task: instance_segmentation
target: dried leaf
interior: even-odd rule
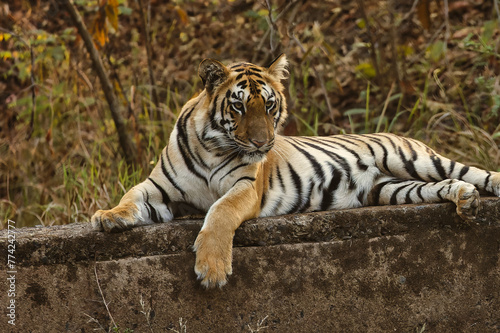
[[[106,16],[113,27],[116,31],[118,28],[118,1],[116,0],[108,0],[106,5],[105,8]]]
[[[95,42],[98,47],[103,47],[109,39],[108,36],[108,29],[106,23],[106,16],[101,6],[101,9],[99,10],[95,19],[92,26],[93,36]]]
[[[177,5],[174,9],[175,9],[179,17],[182,24],[187,25],[189,22],[188,16],[186,12],[181,7]]]

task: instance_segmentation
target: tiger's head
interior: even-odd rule
[[[273,147],[276,133],[283,123],[287,115],[286,101],[283,94],[284,88],[280,80],[286,79],[288,74],[287,68],[288,62],[284,54],[275,59],[268,67],[261,67],[248,63],[236,63],[227,67],[218,61],[211,59],[204,59],[199,66],[199,74],[205,87],[206,93],[210,101],[210,128],[219,133],[219,144],[227,151],[229,147],[239,153],[245,162],[250,163],[261,161]]]

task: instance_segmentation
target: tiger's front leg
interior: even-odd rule
[[[259,216],[259,196],[255,187],[255,182],[245,179],[237,182],[226,194],[213,204],[209,210],[205,219],[204,224],[194,244],[193,248],[196,252],[196,258],[195,271],[202,285],[207,288],[217,286],[221,287],[227,283],[227,276],[232,274],[232,252],[233,238],[235,231],[243,221]]]
[[[151,224],[157,222],[167,222],[173,219],[173,215],[168,206],[169,200],[168,196],[164,190],[150,176],[147,180],[136,186],[126,193],[120,201],[119,205],[109,210],[99,210],[92,216],[91,220],[93,228],[98,231],[115,232],[119,232],[127,230],[137,226]]]

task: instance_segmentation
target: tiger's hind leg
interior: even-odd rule
[[[457,206],[456,210],[458,215],[465,220],[474,220],[478,212],[480,203],[479,198],[479,194],[474,185],[460,180],[453,179],[449,179],[437,182],[427,182],[415,180],[402,180],[392,177],[383,177],[377,182],[368,195],[368,205],[392,205],[410,203],[431,203],[448,201],[454,202]]]
[[[368,146],[371,153],[375,158],[375,163],[382,173],[400,179],[410,180],[410,179],[428,182],[438,182],[453,179],[461,180],[473,185],[478,189],[495,195],[500,197],[500,172],[489,171],[466,165],[449,159],[440,155],[420,141],[391,134],[385,133],[366,135],[364,143]]]

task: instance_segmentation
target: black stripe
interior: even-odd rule
[[[411,160],[407,160],[401,147],[400,148],[399,146],[398,151],[399,156],[403,163],[406,171],[409,175],[415,179],[419,180],[423,180],[423,179],[418,173],[416,170],[415,165],[413,161],[415,161],[415,157]]]
[[[430,157],[436,170],[441,178],[441,180],[447,179],[446,173],[442,165],[441,160],[438,156],[434,155],[431,155]]]
[[[277,175],[280,185],[283,190],[285,189],[285,185],[282,177],[281,172],[278,166],[277,168]]]
[[[383,152],[383,162],[382,160],[383,167],[385,170],[389,175],[393,175],[393,174],[389,168],[387,161],[388,157],[388,151],[383,143],[379,138],[369,137],[368,137],[370,141],[371,141],[379,145],[381,148]]]
[[[382,190],[384,186],[391,184],[398,184],[403,182],[407,182],[407,180],[390,180],[380,183],[379,183],[375,186],[374,186],[370,192],[370,197],[371,195],[372,200],[371,204],[375,205],[379,205],[380,203],[380,195]]]
[[[487,171],[486,171],[488,175],[487,176],[485,179],[484,184],[484,188],[485,190],[488,186],[490,177],[491,177],[491,172]]]
[[[325,182],[325,176],[323,170],[321,166],[317,161],[314,156],[304,149],[300,148],[297,144],[290,142],[290,144],[307,158],[313,167],[315,174],[319,176],[321,182]]]
[[[308,139],[316,142],[323,145],[334,149],[339,147],[343,150],[348,152],[354,156],[357,161],[358,166],[361,170],[365,170],[369,167],[363,163],[362,159],[358,153],[354,150],[349,148],[345,145],[336,141],[343,141],[351,144],[353,143],[348,140],[344,139],[339,136],[335,136],[337,137],[334,137],[335,141],[325,140],[315,137],[300,137],[303,139]]]
[[[371,189],[370,194],[371,200],[370,204],[375,205],[379,205],[380,203],[380,195],[382,190],[385,185],[392,183],[392,181],[384,181],[386,182],[379,183],[374,187]]]
[[[292,207],[289,211],[288,214],[297,212],[302,205],[302,185],[300,176],[297,173],[289,162],[287,162],[287,165],[290,171],[290,176],[296,190],[297,196],[295,204]]]
[[[196,137],[199,143],[203,148],[205,151],[209,152],[211,150],[210,147],[207,146],[206,143],[207,140],[203,140],[200,136],[200,133],[196,132]]]
[[[299,212],[303,212],[308,210],[310,208],[311,204],[311,195],[314,187],[312,181],[310,181],[311,186],[309,187],[307,195],[305,196],[307,199],[298,210]]]
[[[213,170],[209,180],[211,182],[214,176],[221,170],[237,157],[238,155],[237,153],[233,153],[225,160],[215,169]]]
[[[262,195],[260,207],[261,209],[262,210],[266,202],[267,196],[265,192]]]
[[[357,165],[360,170],[365,171],[368,169],[368,165],[365,164],[359,154],[354,150],[349,148],[343,144],[336,142],[330,142],[339,146],[343,149],[354,155],[357,161]],[[338,140],[339,141],[343,141],[356,146],[358,145],[354,144],[350,141],[343,137],[339,136],[338,136],[334,138]],[[331,141],[326,141],[329,142]]]
[[[272,190],[273,186],[273,175],[272,168],[270,168],[269,175],[268,187],[268,191]]]
[[[166,206],[167,205],[170,203],[170,199],[166,191],[157,183],[150,177],[147,178],[147,179],[152,182],[154,186],[158,189],[162,196],[163,202]]]
[[[236,165],[238,166],[234,167],[230,170],[222,177],[221,177],[219,181],[222,181],[222,179],[229,175],[231,173],[238,169],[249,165],[245,163],[244,164]]]
[[[349,185],[349,189],[351,190],[355,188],[356,186],[351,175],[352,175],[352,169],[351,167],[345,158],[341,156],[334,152],[328,150],[324,148],[313,143],[301,140],[300,144],[301,143],[310,147],[317,150],[321,151],[327,155],[338,163],[339,163],[342,169],[345,170],[346,174],[348,177]],[[310,139],[312,138],[303,137],[300,139]]]
[[[450,178],[454,170],[456,163],[455,161],[451,160],[449,172],[449,176]]]
[[[253,178],[255,177],[246,176],[239,178],[235,183],[234,181],[233,188],[236,184],[237,183],[244,180],[249,180],[253,182],[257,179]]]
[[[189,146],[189,141],[188,134],[186,128],[187,122],[191,116],[195,108],[191,108],[190,110],[185,113],[183,113],[177,122],[176,126],[178,133],[177,143],[182,156],[183,156],[185,163],[192,172],[196,175],[200,175],[195,169],[194,171],[194,166],[191,161],[189,164],[187,161],[191,159],[197,162],[198,165],[200,165],[206,169],[210,169],[209,168],[202,159],[194,155]],[[190,159],[187,156],[189,153]],[[183,145],[184,146],[186,150],[183,149]],[[199,177],[203,179],[203,177]]]
[[[215,121],[215,117],[217,110],[217,102],[219,95],[215,96],[212,109],[210,111],[210,117],[212,128],[213,128]]]
[[[342,173],[336,170],[333,165],[330,164],[331,171],[333,175],[331,180],[327,187],[323,190],[323,194],[322,201],[319,209],[323,211],[328,209],[333,205],[334,201],[334,192],[337,190],[342,178]]]
[[[415,150],[413,146],[413,142],[406,138],[401,138],[404,143],[408,149],[411,153],[412,157],[412,161],[416,161],[418,158],[418,154],[416,150]]]
[[[427,183],[423,183],[418,187],[417,192],[417,194],[421,200],[421,202],[425,202],[425,200],[422,194],[422,190],[423,188],[426,184]]]
[[[396,145],[392,139],[394,138],[390,135],[387,135],[379,134],[380,136],[385,138],[392,146],[395,152],[396,152],[397,147],[399,146],[397,145]]]
[[[468,171],[469,171],[469,167],[467,166],[463,166],[460,172],[458,179],[463,180],[463,178]]]
[[[183,146],[184,145],[181,145],[180,141],[176,142],[178,143],[179,150],[183,159],[184,163],[187,167],[189,171],[197,177],[201,179],[208,185],[208,183],[207,179],[200,174],[196,169],[193,163],[193,159],[189,158]]]
[[[441,186],[441,187],[437,193],[438,198],[443,201],[444,199],[441,194],[441,192],[444,188],[444,186]]]
[[[155,208],[146,200],[145,203],[147,206],[149,213],[150,216],[153,221],[153,222],[158,223],[160,222],[160,220],[157,212]]]
[[[392,205],[396,205],[398,204],[397,199],[397,194],[402,190],[407,187],[411,185],[411,183],[410,183],[408,184],[407,184],[397,188],[392,194],[390,200],[390,204]]]
[[[160,154],[160,163],[162,171],[165,176],[168,180],[174,187],[176,189],[180,192],[183,197],[184,197],[185,193],[179,186],[175,181],[170,175],[166,168],[163,157],[163,154]]]
[[[405,203],[413,203],[413,202],[411,198],[411,192],[420,184],[416,183],[418,184],[414,184],[414,186],[413,186],[407,191],[405,199]]]
[[[154,207],[149,201],[149,192],[146,191],[146,192],[141,191],[142,195],[143,193],[144,201],[144,205],[148,212],[148,214],[153,221],[153,222],[157,223],[161,221],[160,220],[157,211]]]
[[[168,153],[168,149],[167,147],[166,152],[167,160],[172,171],[173,171],[174,175],[177,175],[177,173],[174,167],[172,162],[171,161],[170,157]]]
[[[347,135],[342,135],[345,137],[349,139],[354,140],[367,146],[367,147],[370,151],[371,155],[375,158],[376,155],[374,150],[370,144],[365,141],[366,137],[362,136],[354,135],[345,134]],[[344,139],[344,141],[350,142],[351,141]],[[356,145],[356,144],[351,142],[352,143],[350,144]],[[338,136],[334,137],[332,138],[337,138]]]
[[[248,75],[255,76],[261,78],[263,78],[261,74],[259,72],[251,71],[253,70],[249,70],[245,73]]]

